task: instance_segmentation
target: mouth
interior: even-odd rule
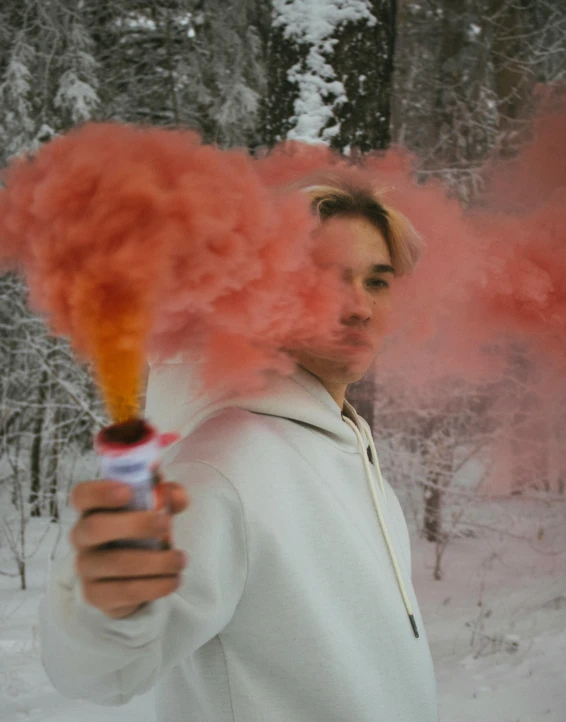
[[[361,348],[366,348],[371,349],[372,345],[366,336],[362,334],[348,334],[342,338],[341,343],[342,346]]]

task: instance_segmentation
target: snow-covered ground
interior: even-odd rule
[[[465,536],[452,541],[443,559],[444,580],[433,581],[434,547],[413,533],[413,579],[425,621],[437,672],[441,722],[566,722],[566,500],[550,504],[513,498],[476,505],[470,515],[476,524],[484,525],[474,531],[478,536]],[[29,564],[27,592],[18,591],[18,579],[0,575],[0,719],[4,722],[28,721],[35,722],[152,722],[155,718],[152,694],[145,695],[120,708],[103,708],[87,703],[65,699],[52,689],[40,664],[36,614],[47,576],[49,555],[56,541],[57,529],[53,524]],[[31,549],[46,531],[44,520],[31,520],[28,535]],[[0,571],[15,571],[4,539],[0,547]],[[8,508],[8,499],[0,499],[0,517]],[[72,517],[66,512],[65,531]]]

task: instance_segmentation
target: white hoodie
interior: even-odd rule
[[[274,379],[267,391],[249,398],[192,408],[181,406],[183,366],[168,368],[161,380],[155,371],[148,398],[148,415],[163,431],[176,427],[184,436],[168,453],[163,468],[167,477],[185,484],[193,503],[175,519],[174,542],[191,557],[178,592],[145,606],[129,618],[113,621],[83,600],[70,556],[54,572],[40,610],[43,665],[56,688],[65,695],[118,706],[156,685],[157,720],[168,722],[438,722],[435,674],[424,626],[412,585],[410,543],[405,519],[395,493],[368,458],[378,461],[368,426],[347,403],[343,412],[315,376],[301,369],[291,377]],[[413,615],[418,637],[408,616]]]

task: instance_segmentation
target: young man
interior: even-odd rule
[[[156,686],[157,720],[171,722],[436,722],[438,718],[434,671],[423,623],[411,582],[411,555],[406,522],[393,490],[381,477],[369,428],[345,400],[346,387],[363,376],[377,354],[392,307],[392,287],[396,276],[410,271],[418,256],[418,239],[407,222],[393,210],[383,207],[370,191],[328,178],[325,185],[305,187],[324,226],[338,231],[327,239],[330,261],[340,269],[347,293],[341,320],[344,331],[343,345],[332,352],[289,350],[299,365],[294,376],[274,380],[263,394],[208,406],[185,423],[182,440],[170,450],[164,474],[181,482],[170,486],[174,515],[173,538],[180,550],[100,549],[102,543],[117,539],[166,535],[155,512],[115,512],[127,499],[127,491],[111,481],[80,483],[73,491],[72,502],[81,515],[70,535],[75,552],[56,570],[40,610],[43,662],[51,681],[62,693],[116,706]],[[159,425],[168,431],[173,418],[179,428],[181,413],[162,400],[183,396],[169,377],[160,393]],[[184,571],[181,549],[189,559]]]

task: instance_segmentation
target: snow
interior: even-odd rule
[[[143,31],[155,31],[157,28],[155,21],[140,12],[130,12],[124,17],[120,17],[114,21],[116,26],[120,29],[124,27],[136,31],[138,30]]]
[[[475,23],[471,23],[469,27],[469,31],[468,34],[470,39],[474,39],[481,35],[482,30],[480,26]]]
[[[320,43],[328,38],[332,38],[336,27],[347,22],[356,22],[366,18],[371,26],[377,22],[371,12],[370,5],[366,0],[326,0],[322,2],[318,0],[274,0],[273,5],[275,12],[274,27],[285,26],[285,37],[295,39],[301,42]]]
[[[535,551],[525,540],[489,534],[482,538],[453,540],[445,562],[445,579],[433,583],[425,566],[416,572],[415,586],[420,600],[436,668],[440,702],[440,719],[447,722],[535,722],[539,720],[565,721],[566,693],[564,682],[564,660],[566,656],[566,596],[564,511],[562,510],[562,525],[553,544],[563,552],[555,556]],[[499,511],[515,513],[539,518],[538,502],[529,510],[529,503],[507,500],[499,503]],[[491,519],[496,509],[487,504],[481,515]],[[552,509],[544,526],[550,529]],[[423,552],[422,542],[412,549]],[[474,647],[469,646],[475,630]],[[511,508],[524,503],[524,509]]]
[[[324,127],[332,118],[337,107],[346,102],[347,98],[343,84],[337,80],[333,69],[324,56],[331,54],[337,27],[348,22],[366,20],[371,27],[376,23],[367,0],[328,0],[324,2],[317,0],[273,0],[274,15],[273,26],[283,28],[284,36],[298,44],[310,46],[306,59],[295,64],[288,72],[289,81],[298,86],[298,97],[294,104],[293,126],[287,133],[287,138],[308,142],[326,142],[339,133],[341,124],[336,123],[328,128]],[[335,96],[332,102],[328,103],[328,96]]]
[[[564,665],[566,655],[566,500],[549,503],[541,499],[502,498],[470,504],[467,527],[476,533],[451,540],[443,560],[444,578],[433,581],[434,546],[418,537],[407,502],[398,490],[411,531],[413,558],[413,581],[422,611],[436,669],[441,722],[565,722],[566,692]],[[3,722],[100,722],[155,722],[153,694],[148,693],[121,707],[105,708],[60,696],[51,686],[41,666],[36,614],[48,573],[50,552],[57,545],[57,557],[65,552],[67,531],[73,519],[68,509],[63,513],[63,542],[57,544],[57,527],[41,519],[30,519],[28,548],[33,550],[45,533],[38,551],[29,562],[28,591],[19,591],[17,577],[0,576],[0,716]],[[16,571],[3,537],[0,541],[0,571]],[[10,507],[6,489],[0,497],[0,521]],[[85,478],[86,463],[76,465],[76,478]]]
[[[73,123],[79,123],[88,120],[100,102],[96,90],[89,85],[78,78],[74,70],[67,70],[62,75],[59,82],[59,88],[54,100],[55,107],[62,108],[70,108]]]
[[[10,91],[14,97],[24,97],[31,91],[31,73],[26,65],[17,58],[12,58],[6,71],[6,79],[0,88],[1,92],[10,85]]]
[[[115,26],[120,29],[126,28],[135,32],[138,31],[156,32],[158,28],[157,22],[142,12],[131,11],[124,16],[114,20]],[[202,24],[204,14],[200,13],[195,16],[193,12],[179,12],[171,16],[172,21],[182,27],[187,27],[187,35],[190,39],[195,37],[194,25]]]

